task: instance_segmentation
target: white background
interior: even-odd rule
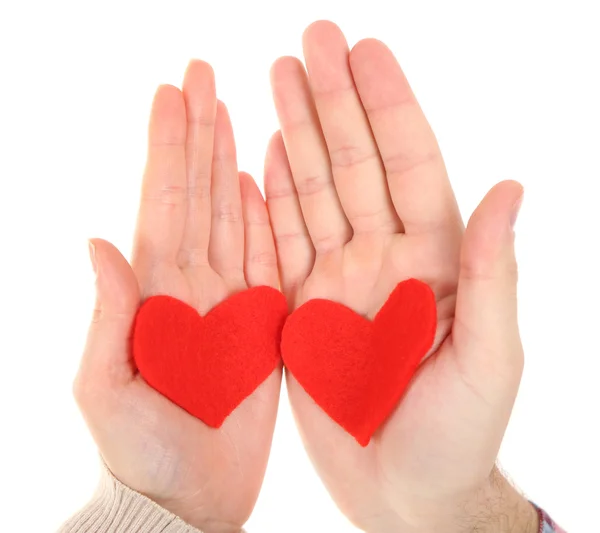
[[[157,83],[179,84],[189,57],[204,58],[215,66],[219,96],[229,105],[239,146],[240,167],[261,180],[262,160],[268,137],[277,128],[268,83],[268,68],[277,55],[300,54],[301,31],[312,20],[330,17],[346,31],[351,44],[370,35],[386,41],[397,54],[437,134],[465,218],[495,182],[511,177],[525,184],[525,201],[517,228],[520,269],[520,320],[527,357],[523,385],[501,453],[501,463],[527,495],[548,509],[570,532],[592,532],[600,488],[599,284],[600,83],[598,76],[600,42],[595,2],[520,2],[286,1],[138,2],[2,2],[0,9],[0,329],[1,490],[2,531],[50,532],[88,499],[97,481],[98,467],[95,448],[71,396],[71,383],[78,363],[93,302],[93,277],[88,261],[86,238],[101,235],[129,254],[144,156],[149,106]],[[250,533],[315,531],[341,533],[353,531],[331,502],[303,452],[284,394],[271,459],[262,493],[248,527]]]

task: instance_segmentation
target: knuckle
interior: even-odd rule
[[[202,110],[198,110],[200,111],[190,116],[189,115],[187,120],[189,125],[204,129],[208,129],[213,130],[215,123],[215,119],[214,115]]]
[[[184,204],[187,198],[187,187],[177,186],[164,186],[158,190],[155,194],[147,194],[142,197],[142,201],[152,203],[168,206],[180,206]]]
[[[287,198],[291,196],[295,195],[296,191],[294,189],[292,185],[287,187],[265,187],[265,196],[267,200],[272,200],[282,198]]]
[[[198,178],[194,183],[189,186],[187,190],[187,194],[188,198],[202,200],[211,197],[211,185],[210,180],[203,178]]]
[[[376,154],[371,151],[367,151],[349,143],[348,145],[343,145],[332,150],[330,150],[330,160],[333,168],[345,168],[354,166],[375,158]]]
[[[508,282],[516,287],[519,275],[517,262],[513,260],[499,265],[494,264],[489,261],[463,260],[460,266],[460,274],[462,278],[469,281],[486,282],[498,281],[502,280]]]
[[[407,174],[417,169],[441,162],[441,158],[439,152],[432,151],[421,154],[413,154],[399,153],[383,159],[385,170],[388,175],[395,175],[399,176]]]
[[[302,232],[290,232],[292,233],[276,234],[274,237],[277,248],[281,248],[288,245],[294,245],[300,240],[304,240],[310,243],[310,240],[307,234]]]
[[[331,181],[326,178],[322,175],[315,175],[311,176],[307,176],[298,181],[296,187],[299,196],[304,197],[315,195],[323,191],[331,186]]]
[[[148,144],[150,148],[156,148],[160,149],[162,148],[177,147],[181,147],[185,145],[185,137],[184,133],[177,131],[171,132],[164,132],[162,138],[154,138],[150,140]]]
[[[313,243],[316,253],[320,255],[325,255],[343,246],[343,243],[340,238],[334,235],[325,235],[317,238],[313,238]]]
[[[259,252],[254,254],[250,257],[250,263],[261,266],[270,267],[277,266],[277,256],[275,252],[267,251],[263,252]]]
[[[224,202],[219,204],[216,208],[213,213],[213,218],[221,221],[233,223],[239,223],[242,219],[242,213],[240,207],[230,202]]]
[[[460,277],[468,281],[491,281],[497,277],[491,273],[487,267],[487,266],[475,261],[462,261],[460,268]]]

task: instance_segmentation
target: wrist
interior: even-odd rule
[[[154,501],[126,486],[113,476],[107,467],[103,464],[100,482],[91,501],[59,528],[59,533],[76,533],[87,532],[130,531],[135,524],[135,531],[146,533],[202,533],[202,532],[158,504]]]
[[[416,502],[408,506],[411,516],[397,516],[397,522],[393,525],[389,523],[365,530],[371,533],[389,533],[397,531],[404,533],[461,533],[539,533],[539,516],[537,510],[495,467],[491,474],[482,486],[461,497],[445,499],[436,503],[431,500]]]
[[[203,533],[245,533],[241,525],[220,520],[209,515],[207,517],[207,510],[196,502],[166,500],[159,498],[154,498],[153,501],[169,512],[181,518]]]
[[[469,533],[475,531],[479,533],[538,533],[539,523],[538,510],[495,468],[482,488],[468,501],[463,506],[455,521],[457,527],[453,528],[451,533]]]

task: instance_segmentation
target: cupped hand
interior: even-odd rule
[[[265,191],[276,243],[283,290],[294,309],[311,299],[324,298],[344,304],[365,317],[373,318],[397,283],[413,277],[429,283],[437,299],[438,323],[435,343],[398,406],[364,449],[318,407],[291,374],[287,374],[289,396],[307,451],[338,506],[358,527],[371,532],[452,532],[479,525],[478,531],[496,531],[497,512],[506,513],[500,501],[513,505],[506,523],[535,523],[535,511],[498,473],[494,465],[521,378],[523,357],[517,323],[516,290],[517,275],[512,228],[523,192],[520,184],[509,181],[496,185],[481,202],[465,230],[437,141],[402,71],[389,49],[378,40],[362,40],[350,52],[341,30],[328,21],[312,24],[303,35],[306,70],[297,58],[281,57],[272,68],[273,94],[282,130],[270,142],[265,171]]]
[[[113,474],[121,481],[206,532],[239,532],[255,504],[266,468],[276,416],[282,368],[277,369],[225,421],[219,429],[210,428],[152,389],[134,368],[129,348],[129,337],[134,316],[141,301],[156,294],[168,294],[196,308],[202,315],[231,295],[250,287],[264,285],[278,288],[278,276],[273,238],[264,201],[251,176],[238,172],[232,127],[225,106],[216,99],[213,71],[208,64],[194,60],[187,69],[182,91],[172,86],[161,86],[156,93],[150,119],[147,163],[144,175],[132,267],[108,241],[92,240],[92,257],[97,275],[97,303],[84,355],[73,390],[104,461]]]

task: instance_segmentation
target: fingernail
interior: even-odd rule
[[[514,229],[515,225],[523,200],[524,195],[524,191],[522,191],[519,197],[512,207],[512,210],[510,222],[511,229]]]
[[[91,242],[93,241],[88,241],[89,252],[93,270],[96,275],[97,275],[97,267],[96,250],[95,245]]]

